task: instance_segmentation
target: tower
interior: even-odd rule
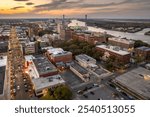
[[[88,17],[86,13],[85,18],[85,22],[87,22]]]

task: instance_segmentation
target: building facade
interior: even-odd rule
[[[119,62],[123,64],[128,64],[130,61],[131,56],[129,52],[122,50],[118,47],[114,46],[112,46],[100,45],[96,47],[97,51],[104,53],[104,56],[110,57],[111,56],[115,57],[118,61]]]

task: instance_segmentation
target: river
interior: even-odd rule
[[[88,30],[90,31],[99,32],[108,32],[106,33],[117,37],[118,37],[130,39],[135,40],[140,40],[149,44],[150,44],[150,36],[146,35],[144,35],[144,33],[150,31],[150,28],[142,29],[144,30],[134,33],[121,32],[117,31],[107,30],[100,28],[92,27],[88,26]]]

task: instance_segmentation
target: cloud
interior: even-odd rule
[[[24,14],[24,15],[28,17],[29,15],[32,16],[37,16],[41,17],[49,15],[54,16],[58,16],[64,14],[71,16],[80,16],[82,17],[85,13],[90,15],[91,16],[101,17],[114,16],[122,17],[123,16],[133,16],[131,17],[138,16],[143,16],[147,17],[149,15],[150,9],[150,0],[46,0],[40,0],[40,2],[36,3],[32,3],[32,0],[13,0],[22,2],[25,1],[25,4],[28,5],[27,9],[30,9],[30,13],[29,11],[27,15]],[[18,7],[14,8],[15,9],[23,10],[25,9],[20,9]],[[23,14],[19,14],[18,16],[21,15],[23,16]],[[17,10],[15,11],[16,13],[17,11]],[[35,6],[32,6],[33,5]]]
[[[24,8],[24,6],[19,6],[11,8],[11,10],[16,10],[22,8]]]
[[[30,0],[13,0],[16,1],[21,2],[28,1]]]
[[[11,10],[15,10],[20,9],[25,7],[23,6],[19,6],[11,8]]]
[[[27,3],[25,4],[29,6],[31,5],[33,5],[35,4],[31,2],[29,2]]]
[[[138,7],[139,5],[139,10],[141,6],[142,9],[147,8],[147,4],[150,3],[150,1],[148,0],[118,0],[114,2],[114,0],[112,3],[112,0],[107,0],[107,2],[102,2],[97,0],[93,0],[93,2],[89,2],[89,0],[72,0],[74,1],[66,0],[52,0],[51,2],[47,4],[43,4],[35,6],[35,11],[37,12],[41,12],[43,9],[43,11],[47,10],[45,11],[57,10],[74,9],[83,9],[81,10],[85,9],[90,10],[97,12],[101,11],[98,9],[104,8],[111,9],[109,8],[115,7],[116,9],[115,11],[119,9],[119,8],[122,9],[120,6],[121,6],[125,9],[123,10],[127,10],[129,9],[126,9],[130,7],[126,7],[129,5],[132,9],[132,7],[136,7],[133,9],[138,9]],[[131,8],[130,10],[132,10]],[[138,3],[138,6],[137,5]],[[110,11],[111,13],[111,10]]]
[[[81,9],[86,8],[97,8],[110,6],[123,4],[128,2],[130,0],[126,0],[121,2],[113,2],[105,3],[105,4],[93,2],[94,3],[88,3],[87,0],[79,0],[75,1],[61,0],[52,0],[52,1],[51,3],[39,5],[35,6],[35,8],[40,9],[53,10],[62,9],[66,8],[64,9],[68,9],[71,8],[69,9],[76,8],[83,8]]]

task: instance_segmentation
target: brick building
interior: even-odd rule
[[[55,63],[61,62],[65,63],[73,61],[72,60],[72,53],[67,51],[62,50],[64,49],[58,48],[50,48],[49,50],[48,48],[47,55],[50,61],[54,62]]]
[[[141,46],[143,47],[136,48],[135,51],[136,56],[143,57],[143,59],[150,60],[150,48],[149,47]]]
[[[122,50],[118,47],[114,46],[112,46],[100,45],[96,47],[97,51],[99,51],[105,54],[103,55],[107,57],[114,56],[118,61],[119,62],[120,62],[124,64],[128,64],[130,61],[130,57],[131,57],[129,52]]]
[[[32,57],[32,59],[28,60],[26,60],[26,72],[27,70],[29,74],[32,79],[38,78],[42,78],[50,76],[57,75],[58,73],[58,71],[54,65],[45,57],[41,55],[36,56]]]
[[[90,33],[78,33],[74,32],[73,34],[72,32],[72,39],[75,39],[81,41],[85,41],[91,44],[101,43],[106,42],[106,39],[103,35],[95,36]]]
[[[110,38],[108,39],[108,43],[114,46],[120,46],[118,47],[129,49],[130,48],[134,48],[134,41],[129,40],[125,39],[124,39],[113,37],[114,38]]]

